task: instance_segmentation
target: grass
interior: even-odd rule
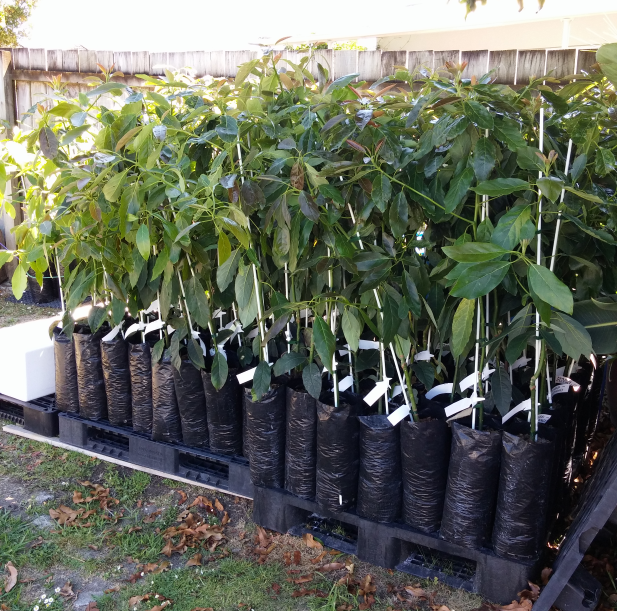
[[[59,312],[55,309],[39,306],[28,306],[23,304],[7,301],[4,295],[0,293],[0,328],[10,326],[31,320],[53,317]]]

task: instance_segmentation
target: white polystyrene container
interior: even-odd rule
[[[29,401],[55,392],[55,375],[53,343],[49,336],[49,328],[55,318],[48,318],[28,322],[0,329],[0,393],[23,401]]]

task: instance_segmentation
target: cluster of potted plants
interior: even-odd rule
[[[370,519],[391,521],[402,518],[411,525],[473,548],[487,543],[497,511],[493,542],[498,553],[532,557],[543,543],[551,493],[572,458],[571,426],[599,356],[617,352],[615,253],[615,156],[617,44],[600,48],[595,70],[558,81],[544,74],[517,90],[492,83],[492,75],[466,75],[465,65],[450,65],[432,74],[397,70],[394,75],[366,84],[356,73],[330,82],[326,65],[316,81],[307,69],[308,57],[296,64],[271,53],[240,66],[235,82],[194,80],[182,72],[144,78],[144,91],[129,90],[106,71],[89,92],[71,100],[60,85],[46,102],[32,108],[39,121],[31,132],[16,131],[1,144],[0,187],[12,180],[13,195],[2,203],[8,212],[21,205],[28,219],[16,228],[17,252],[0,251],[0,263],[19,258],[12,286],[20,298],[29,272],[40,278],[52,265],[61,271],[66,311],[56,334],[59,406],[89,418],[106,418],[153,434],[153,438],[248,455],[254,484],[284,488],[336,511],[353,507]],[[86,321],[75,320],[70,313],[90,295],[94,304]],[[102,96],[116,96],[117,109],[103,105]],[[522,486],[530,490],[525,504],[516,501]]]

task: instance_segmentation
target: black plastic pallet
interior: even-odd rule
[[[55,409],[55,395],[49,395],[27,402],[0,394],[0,417],[8,420],[14,423],[23,425],[26,430],[48,437],[53,437],[58,436],[59,431],[58,418],[58,410]]]
[[[477,593],[491,601],[501,604],[509,603],[517,597],[517,593],[528,586],[528,581],[538,570],[540,561],[528,562],[499,557],[490,549],[469,549],[440,539],[438,534],[426,534],[400,523],[381,524],[365,519],[352,512],[331,512],[321,509],[315,502],[301,499],[281,489],[255,487],[253,519],[260,526],[282,533],[301,534],[306,531],[311,518],[316,515],[341,523],[357,533],[355,545],[350,545],[345,537],[342,545],[332,536],[326,539],[318,533],[313,533],[328,546],[343,552],[355,554],[359,559],[381,567],[400,570],[421,578],[430,579],[436,578],[445,583]]]
[[[133,432],[130,428],[112,425],[106,421],[91,421],[72,414],[61,413],[59,419],[59,428],[60,440],[68,444],[120,460],[181,477],[200,484],[224,490],[253,499],[253,486],[250,479],[248,460],[243,457],[230,457],[191,447],[151,440],[147,435]]]

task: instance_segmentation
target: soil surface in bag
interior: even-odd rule
[[[108,407],[108,417],[111,424],[123,426],[130,426],[132,418],[131,385],[128,358],[128,349],[127,342],[118,334],[112,341],[101,341],[101,347],[102,363]]]
[[[316,477],[316,500],[321,507],[333,511],[344,511],[356,505],[359,470],[359,406],[357,401],[349,399],[344,392],[339,394],[339,407],[334,407],[332,397],[327,398],[328,403],[317,401],[317,454]]]
[[[79,413],[79,398],[78,391],[74,341],[65,336],[60,328],[56,327],[53,332],[54,346],[55,372],[55,404],[57,409],[64,412],[73,413]]]
[[[521,436],[504,431],[502,440],[501,465],[500,477],[492,540],[495,552],[500,556],[522,559],[532,559],[538,557],[545,543],[547,514],[548,509],[554,451],[555,447],[553,441],[539,437],[536,442],[531,442]]]
[[[181,424],[174,384],[173,366],[169,357],[164,357],[157,363],[152,363],[152,400],[153,410],[152,439],[172,443],[183,443]]]
[[[88,327],[81,327],[73,336],[75,348],[75,352],[80,416],[92,420],[107,419],[107,402],[103,372],[100,341],[104,334],[101,330],[92,335]]]
[[[445,420],[432,419],[418,422],[404,420],[401,424],[401,452],[403,475],[403,521],[415,528],[428,533],[438,531],[441,523],[448,476],[451,446],[451,430]]]
[[[128,361],[131,385],[132,419],[133,430],[137,432],[152,434],[152,378],[151,355],[151,347],[148,343],[128,344]]]
[[[244,389],[244,399],[248,439],[250,450],[250,470],[251,480],[254,485],[276,488],[283,488],[285,477],[285,463],[286,387],[281,384],[266,393],[260,401],[253,401],[249,389]]]
[[[356,511],[361,517],[380,522],[392,522],[400,518],[402,501],[402,482],[400,440],[400,426],[392,426],[385,414],[358,417],[360,429],[359,445],[360,459],[358,493]]]
[[[183,443],[188,446],[200,448],[205,448],[209,446],[209,440],[206,409],[206,402],[200,370],[187,360],[182,360],[180,371],[172,366],[176,396],[181,423]]]
[[[454,422],[452,426],[452,443],[447,486],[440,534],[445,540],[470,548],[482,548],[490,538],[496,501],[499,478],[501,451],[501,431],[481,431],[472,429]]]
[[[316,400],[304,390],[302,384],[295,381],[286,390],[287,411],[286,434],[285,487],[288,491],[299,497],[307,499],[314,499],[315,492],[317,437],[317,425]]]
[[[225,455],[236,455],[241,456],[243,452],[243,429],[242,390],[237,381],[236,376],[238,369],[230,369],[224,386],[218,392],[213,386],[211,380],[211,374],[204,370],[201,373],[203,387],[206,399],[207,421],[209,434],[210,448],[213,452]]]

